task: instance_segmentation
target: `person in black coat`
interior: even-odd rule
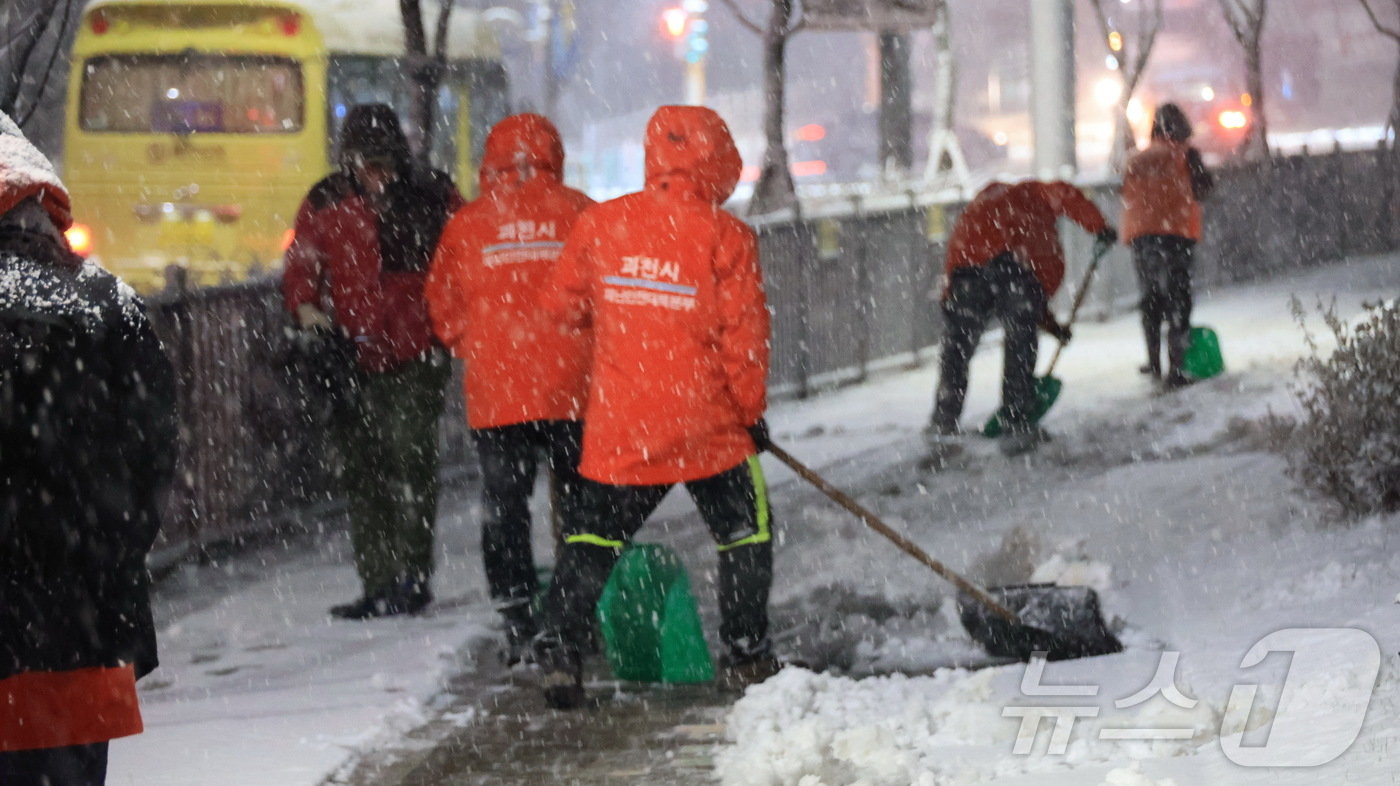
[[[137,296],[114,276],[74,256],[60,231],[69,224],[68,197],[49,164],[0,113],[0,708],[0,785],[101,784],[105,778],[108,740],[142,731],[134,682],[158,665],[145,560],[159,529],[160,495],[173,476],[177,434],[174,373]]]

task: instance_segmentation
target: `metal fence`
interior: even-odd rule
[[[273,278],[238,285],[192,290],[174,288],[149,300],[152,316],[178,371],[182,428],[178,482],[169,502],[162,542],[165,554],[197,553],[209,544],[271,531],[334,501],[339,460],[327,437],[329,412],[325,391],[310,390]],[[804,217],[771,219],[756,223],[773,318],[772,394],[804,396],[818,387],[858,381],[882,365],[916,363],[929,354],[939,338],[938,297],[945,237],[963,203],[953,200],[936,201],[912,193],[880,198],[867,197],[811,206]],[[1361,254],[1394,250],[1400,242],[1400,211],[1395,166],[1383,151],[1295,157],[1219,171],[1217,192],[1207,207],[1206,237],[1197,252],[1197,288],[1205,289]],[[1112,253],[1085,313],[1102,317],[1131,306],[1137,292],[1125,250]],[[471,464],[459,381],[453,381],[442,425],[443,460],[449,467]],[[1067,282],[1077,282],[1087,258],[1088,237],[1069,231]],[[1106,185],[1087,189],[1115,223],[1119,212],[1116,188]]]

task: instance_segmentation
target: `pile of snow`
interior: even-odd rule
[[[1114,763],[1122,758],[1167,758],[1188,755],[1219,738],[1220,708],[1190,697],[1191,688],[1178,677],[1176,684],[1192,707],[1182,707],[1161,695],[1143,696],[1142,686],[1117,678],[1089,680],[1084,664],[1065,667],[1051,664],[1042,675],[1044,690],[1095,684],[1097,696],[1026,696],[1025,667],[1017,665],[975,671],[949,670],[921,678],[894,675],[858,680],[790,668],[765,683],[751,688],[732,711],[726,733],[731,745],[718,753],[717,766],[729,786],[842,785],[883,786],[989,782],[994,778],[1057,772],[1086,765]],[[1159,661],[1154,653],[1135,653],[1117,674],[1154,673]],[[1171,731],[1173,739],[1117,740],[1114,734],[1132,736],[1142,729]],[[1057,739],[1057,718],[1072,720],[1063,745]],[[1052,708],[1050,717],[1032,720],[1045,707]],[[1133,704],[1121,709],[1114,704],[1125,697]]]

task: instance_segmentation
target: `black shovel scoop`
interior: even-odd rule
[[[994,656],[1028,660],[1036,653],[1042,653],[1050,661],[1117,653],[1123,647],[1103,621],[1097,594],[1089,587],[1065,587],[1048,584],[1026,584],[984,589],[963,578],[891,528],[874,514],[801,463],[786,451],[769,441],[759,445],[838,504],[861,519],[864,523],[958,588],[960,619],[968,634]]]

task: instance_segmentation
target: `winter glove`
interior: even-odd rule
[[[332,326],[329,316],[318,307],[310,303],[301,303],[296,310],[296,319],[299,326],[304,329],[313,329],[317,328],[329,330]]]
[[[766,450],[771,443],[768,427],[764,418],[760,417],[756,422],[748,427],[747,430],[759,452]]]
[[[1047,308],[1042,316],[1040,324],[1041,329],[1062,343],[1068,343],[1072,337],[1072,332],[1069,327],[1056,321],[1052,313]]]
[[[1096,243],[1100,249],[1106,249],[1112,247],[1117,241],[1119,236],[1116,230],[1112,226],[1107,226],[1096,234]]]

